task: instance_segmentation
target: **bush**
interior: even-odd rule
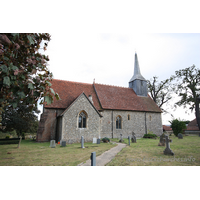
[[[110,142],[110,139],[106,137],[105,137],[101,140],[104,142]]]
[[[143,138],[157,138],[157,135],[155,134],[148,133],[150,134],[144,134]]]
[[[181,121],[177,119],[170,121],[171,125],[171,127],[175,136],[179,135],[177,134],[179,133],[183,133],[183,130],[186,129],[186,125],[185,122]]]
[[[5,139],[9,139],[10,137],[8,134],[5,138]]]

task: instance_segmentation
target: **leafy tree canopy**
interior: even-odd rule
[[[53,75],[49,71],[47,67],[48,56],[40,54],[39,50],[42,49],[46,50],[46,49],[50,40],[50,35],[46,33],[21,33],[23,34],[15,33],[8,34],[0,34],[0,128],[2,128],[2,114],[4,106],[10,105],[14,108],[16,108],[19,102],[23,102],[24,105],[28,105],[29,108],[32,109],[37,106],[37,101],[42,98],[45,100],[40,103],[44,103],[44,101],[48,104],[52,103],[54,98],[59,99],[59,95],[52,90],[50,81],[52,80]]]

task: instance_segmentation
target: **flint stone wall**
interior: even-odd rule
[[[81,140],[81,136],[83,136],[85,142],[92,142],[93,138],[99,138],[100,134],[100,117],[99,115],[84,95],[81,95],[72,106],[68,108],[68,109],[64,114],[62,120],[62,140],[64,140],[68,143],[79,143]],[[87,127],[85,128],[79,128],[78,125],[79,112],[84,111],[87,113]]]
[[[143,112],[127,111],[119,111],[105,110],[100,114],[103,116],[101,124],[101,138],[105,137],[114,138],[120,138],[120,134],[123,134],[123,138],[127,138],[127,137],[132,135],[132,132],[134,132],[136,136],[136,138],[141,138],[146,133],[147,133],[151,131],[155,134],[159,136],[163,133],[162,124],[161,113],[147,113]],[[122,120],[122,129],[116,129],[116,120],[117,116],[121,116]],[[130,115],[130,120],[128,120],[128,115]]]

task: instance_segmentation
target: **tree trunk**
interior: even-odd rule
[[[199,106],[200,98],[197,98],[195,106],[195,108],[196,120],[198,125],[199,131],[200,129],[200,113]],[[200,138],[200,134],[199,132],[199,136]]]

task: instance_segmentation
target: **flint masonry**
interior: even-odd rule
[[[121,133],[125,137],[131,136],[133,131],[138,138],[143,136],[146,133],[150,131],[157,135],[162,135],[162,127],[161,110],[150,97],[147,93],[147,81],[141,74],[137,56],[135,52],[134,74],[132,78],[130,79],[128,88],[99,84],[96,83],[90,84],[52,79],[52,87],[59,95],[61,100],[57,101],[49,105],[44,105],[37,134],[37,141],[41,142],[53,140],[59,141],[64,140],[68,143],[80,142],[81,136],[84,136],[85,142],[92,141],[93,138],[101,138],[105,137],[112,138],[119,138]]]

